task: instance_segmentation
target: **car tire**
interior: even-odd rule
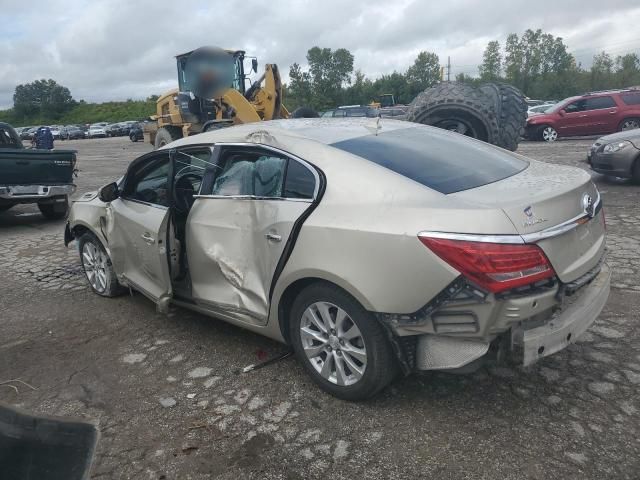
[[[114,297],[120,295],[126,291],[126,290],[118,281],[110,258],[102,244],[93,233],[87,232],[82,235],[78,240],[78,248],[80,255],[80,259],[83,271],[91,289],[97,294],[106,297]]]
[[[618,131],[625,131],[640,128],[640,119],[638,118],[626,118],[619,124]]]
[[[480,85],[480,90],[484,92],[493,102],[495,111],[498,118],[499,133],[496,145],[508,150],[513,151],[517,150],[520,139],[523,136],[527,118],[527,105],[524,96],[520,90],[513,86],[505,83],[495,82]]]
[[[38,203],[38,207],[40,211],[44,217],[50,220],[57,220],[65,218],[69,209],[68,198],[64,196],[64,202],[46,203]]]
[[[554,128],[549,125],[544,125],[538,128],[538,140],[546,142],[555,142],[558,138],[558,133]]]
[[[181,129],[169,127],[163,127],[158,129],[156,135],[154,145],[156,150],[161,147],[181,138],[182,138],[182,134],[180,130]]]
[[[138,141],[136,136],[135,135],[131,135],[130,138],[131,141],[135,143]]]
[[[499,127],[497,115],[492,100],[479,89],[467,84],[456,82],[446,82],[427,89],[421,93],[411,102],[406,115],[407,121],[429,125],[460,133],[492,144],[499,144]]]
[[[291,342],[297,357],[314,381],[325,391],[339,398],[350,401],[362,400],[371,397],[390,383],[398,372],[397,362],[383,328],[373,316],[368,312],[351,296],[336,286],[324,283],[315,283],[306,288],[297,296],[292,305],[289,325]],[[336,322],[338,316],[343,320]],[[307,354],[312,351],[313,357]]]

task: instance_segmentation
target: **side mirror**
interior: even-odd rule
[[[566,111],[563,109],[562,109],[558,111],[558,114],[563,117],[566,115]]]
[[[258,62],[256,58],[253,58],[251,63],[253,72],[256,73],[257,73],[258,66]]]
[[[111,183],[106,185],[100,188],[98,195],[99,199],[103,202],[108,203],[113,201],[119,197],[118,185],[115,181]]]

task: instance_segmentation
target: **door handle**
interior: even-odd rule
[[[155,239],[153,238],[149,232],[145,232],[145,233],[141,235],[141,237],[147,244],[151,245],[155,243]]]
[[[265,236],[268,240],[275,242],[280,242],[282,239],[283,238],[279,235],[275,233],[273,233],[269,232],[271,233],[266,233]]]
[[[618,112],[615,110],[611,111],[609,113],[610,115],[614,115]]]

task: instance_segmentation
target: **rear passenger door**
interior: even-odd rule
[[[200,195],[197,195],[187,221],[186,241],[193,300],[204,308],[223,318],[259,325],[265,324],[268,316],[271,286],[280,262],[284,262],[294,240],[296,222],[312,206],[319,187],[319,178],[315,169],[304,161],[267,147],[240,145],[216,145],[220,150],[216,168],[205,174]]]
[[[588,97],[585,103],[585,113],[588,119],[589,134],[596,134],[611,133],[617,131],[617,106],[612,96]]]

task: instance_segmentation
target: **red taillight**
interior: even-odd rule
[[[495,293],[530,284],[545,279],[553,277],[555,273],[545,254],[537,245],[523,244],[506,244],[468,241],[437,238],[419,235],[420,241],[442,259],[479,286]]]

